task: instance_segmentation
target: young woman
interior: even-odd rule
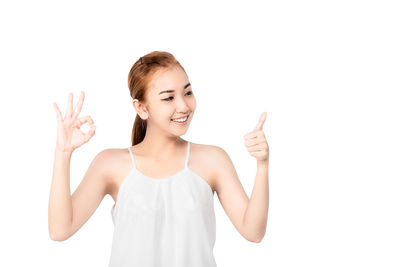
[[[215,240],[215,217],[213,203],[214,192],[217,192],[219,200],[232,223],[243,237],[252,242],[260,242],[265,234],[267,220],[269,197],[268,173],[269,149],[262,128],[266,118],[266,112],[262,113],[258,123],[254,130],[244,135],[244,143],[248,151],[257,161],[257,172],[250,200],[242,187],[229,155],[223,149],[217,146],[193,143],[181,138],[187,131],[196,109],[196,100],[186,72],[173,55],[167,52],[154,51],[140,58],[132,67],[129,73],[128,84],[136,115],[132,133],[132,146],[120,149],[106,149],[98,153],[91,163],[83,179],[71,197],[70,190],[70,159],[73,151],[90,140],[95,133],[94,122],[90,116],[78,118],[83,105],[84,93],[81,94],[77,105],[73,111],[73,95],[69,94],[68,106],[64,119],[56,103],[53,104],[57,117],[57,140],[49,204],[49,231],[51,239],[59,241],[68,239],[89,219],[107,194],[111,195],[115,202],[111,210],[114,227],[113,241],[109,266],[118,267],[129,266],[148,267],[152,266],[195,267],[209,267],[216,266],[213,251]],[[90,126],[88,133],[83,133],[79,128],[87,122]]]

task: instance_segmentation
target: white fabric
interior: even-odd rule
[[[187,165],[190,153],[190,142],[188,142],[184,169],[171,176],[163,178],[152,178],[144,175],[136,167],[131,147],[128,147],[132,163],[132,169],[122,183],[120,187],[116,203],[111,210],[112,218],[114,225],[113,239],[109,267],[216,267],[213,251],[215,240],[215,218],[212,189],[204,179],[193,171]]]

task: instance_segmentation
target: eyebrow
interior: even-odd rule
[[[174,90],[165,90],[160,92],[159,93],[159,94],[166,93],[170,93],[176,91]],[[192,84],[189,83],[187,84],[182,88],[185,89]]]

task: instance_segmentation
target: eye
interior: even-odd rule
[[[166,101],[170,101],[174,98],[172,96],[164,99],[161,100]],[[193,94],[192,91],[189,91],[185,94],[188,95],[192,95]]]

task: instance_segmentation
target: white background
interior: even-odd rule
[[[171,52],[187,71],[197,102],[197,108],[189,129],[183,138],[198,143],[217,145],[226,150],[231,158],[246,192],[250,196],[256,172],[256,160],[248,154],[243,142],[243,135],[254,129],[262,111],[268,112],[264,129],[270,149],[270,208],[266,235],[261,243],[251,243],[243,238],[228,219],[216,195],[217,238],[214,250],[217,266],[400,266],[399,163],[400,158],[399,91],[400,52],[400,11],[397,1],[338,1],[178,1],[2,1],[0,7],[1,47],[0,51],[1,147],[1,266],[106,266],[109,258],[113,227],[110,211],[113,204],[112,196],[106,196],[92,217],[74,236],[63,242],[51,241],[48,232],[48,203],[56,134],[56,118],[52,102],[57,102],[64,115],[69,91],[74,93],[74,107],[81,89],[87,94],[81,115],[91,115],[97,127],[95,137],[74,152],[71,164],[71,191],[75,190],[95,155],[103,149],[128,147],[135,114],[127,85],[128,70],[139,57],[155,50]]]

